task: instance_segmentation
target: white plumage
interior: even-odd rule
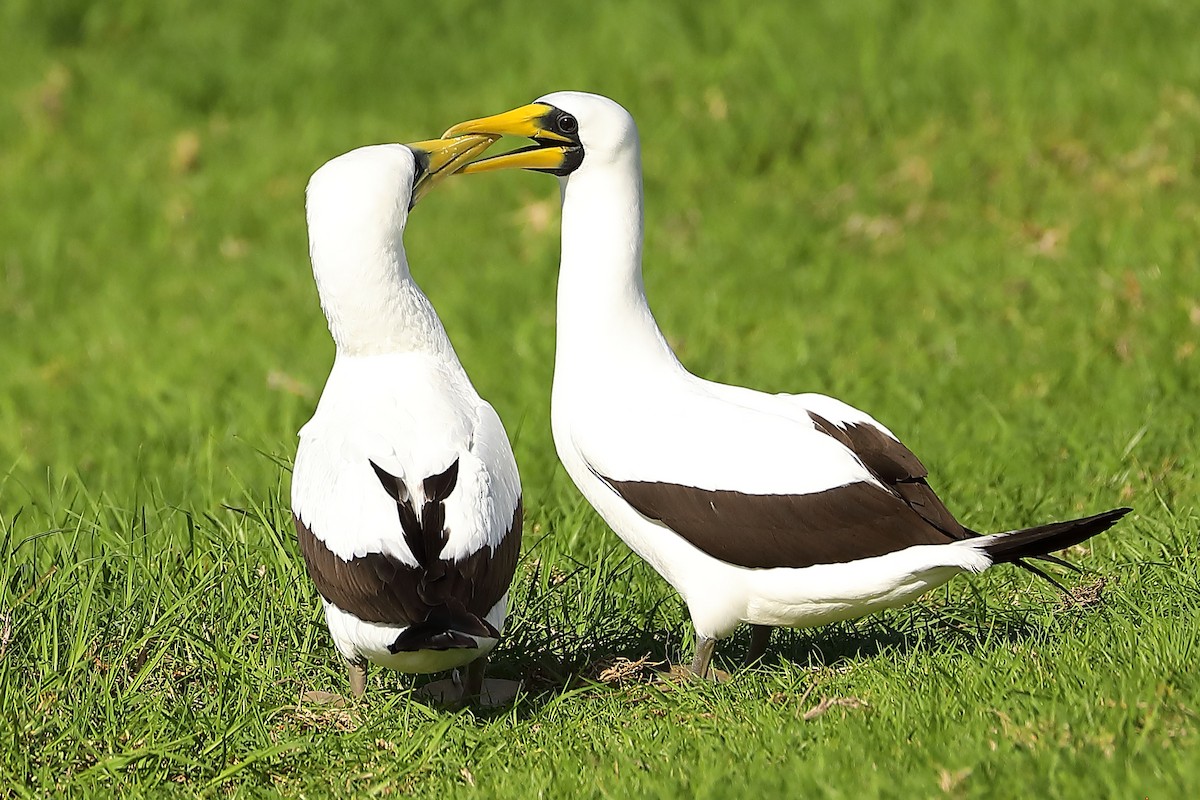
[[[405,672],[434,672],[481,660],[495,645],[505,620],[507,596],[521,536],[520,483],[513,453],[499,416],[478,394],[461,365],[434,309],[411,277],[402,240],[413,195],[486,148],[492,138],[466,137],[448,144],[383,145],[360,148],[327,162],[310,179],[307,206],[313,272],[337,350],[334,364],[315,413],[302,430],[293,472],[292,505],[305,562],[323,598],[327,622],[337,648],[350,665],[354,693],[364,689],[366,661]]]
[[[928,486],[923,465],[889,430],[861,411],[821,394],[773,395],[707,381],[688,373],[669,348],[646,303],[641,273],[642,195],[639,139],[632,116],[609,98],[575,92],[557,92],[510,112],[455,125],[445,135],[476,133],[532,137],[536,146],[473,163],[464,174],[519,167],[558,174],[562,191],[562,245],[558,289],[557,339],[551,423],[558,454],[576,485],[617,534],[682,594],[699,638],[693,670],[705,675],[713,644],[744,621],[756,626],[751,658],[765,649],[771,626],[803,627],[851,618],[906,602],[962,572],[978,572],[997,562],[1036,558],[1107,529],[1127,511],[1123,509],[1085,519],[983,538],[959,525]]]
[[[752,495],[812,495],[861,482],[887,491],[879,479],[843,444],[816,429],[807,413],[806,396],[768,395],[705,381],[664,363],[658,371],[663,380],[650,382],[645,374],[617,384],[610,374],[611,391],[602,390],[603,374],[594,382],[555,377],[552,415],[556,446],[564,465],[583,494],[624,541],[682,594],[700,637],[718,639],[730,636],[739,623],[804,627],[847,619],[903,603],[961,571],[983,571],[992,561],[969,539],[956,546],[926,545],[845,563],[821,564],[799,568],[746,568],[717,559],[634,509],[606,480],[665,482],[711,490],[730,490]],[[731,526],[727,536],[737,538],[738,530]]]

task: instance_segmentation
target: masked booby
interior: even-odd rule
[[[854,618],[905,603],[962,572],[978,573],[997,563],[1014,562],[1045,575],[1022,559],[1039,558],[1064,563],[1049,554],[1107,530],[1130,510],[1121,508],[1090,517],[983,536],[961,525],[933,492],[921,461],[884,425],[847,404],[820,394],[774,395],[700,379],[683,368],[657,326],[644,294],[641,261],[643,218],[639,136],[632,116],[614,100],[592,94],[558,91],[507,113],[457,124],[444,135],[513,135],[534,139],[530,147],[472,163],[463,174],[521,167],[558,176],[562,191],[561,256],[558,288],[557,339],[552,395],[552,431],[558,454],[577,487],[617,534],[684,597],[698,640],[691,670],[705,677],[715,644],[744,622],[754,626],[749,661],[765,651],[773,626],[807,627]]]
[[[521,489],[516,462],[501,419],[470,382],[435,311],[410,274],[402,238],[411,208],[430,188],[487,148],[496,137],[467,136],[450,140],[362,147],[328,161],[313,174],[307,188],[307,218],[313,274],[337,354],[315,413],[300,431],[291,489],[295,527],[307,570],[323,601],[326,620],[335,645],[348,664],[352,694],[365,692],[367,662],[408,673],[431,673],[468,665],[465,695],[480,695],[487,654],[496,646],[504,626],[508,589],[517,563],[522,533]]]

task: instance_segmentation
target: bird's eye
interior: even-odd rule
[[[563,134],[575,134],[578,130],[578,123],[575,117],[568,114],[564,114],[557,119],[556,126],[559,132]]]

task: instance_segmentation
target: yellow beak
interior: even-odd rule
[[[498,139],[500,135],[463,135],[455,137],[421,141],[407,144],[408,148],[413,151],[418,167],[418,174],[414,183],[410,207],[427,194],[429,190],[450,175],[461,170],[463,166],[484,152]]]
[[[463,175],[508,169],[527,169],[554,172],[564,167],[572,153],[579,150],[577,142],[549,128],[549,118],[556,110],[547,104],[533,103],[500,114],[459,123],[447,130],[442,137],[461,136],[465,134],[473,134],[499,136],[508,135],[533,138],[537,144],[470,164],[460,170]]]

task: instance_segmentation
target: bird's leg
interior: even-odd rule
[[[752,624],[751,629],[752,636],[750,646],[745,658],[743,666],[748,666],[756,662],[762,658],[768,647],[773,630],[772,626]]]
[[[475,700],[480,699],[483,689],[485,672],[488,664],[488,657],[484,655],[469,663],[466,668],[466,679],[464,689],[464,699]]]
[[[366,687],[366,679],[367,675],[365,662],[347,662],[348,671],[351,693],[354,698],[360,698],[364,695]]]
[[[694,658],[692,663],[691,670],[694,676],[701,679],[708,678],[710,663],[716,644],[716,639],[710,638],[697,634],[697,640]]]

